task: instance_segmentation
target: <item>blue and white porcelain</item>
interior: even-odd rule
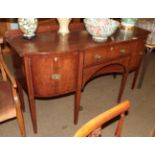
[[[37,29],[38,25],[38,21],[37,18],[19,18],[18,21],[19,27],[20,29],[23,33],[23,37],[27,39],[31,39],[31,38],[35,37],[36,34],[35,33]]]

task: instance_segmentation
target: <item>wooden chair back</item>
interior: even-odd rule
[[[74,136],[77,137],[83,137],[92,136],[90,137],[98,136],[102,136],[100,135],[101,133],[101,126],[118,116],[120,116],[117,127],[116,128],[115,132],[115,136],[121,136],[122,127],[125,115],[125,111],[126,112],[128,111],[130,106],[130,102],[129,101],[125,101],[121,103],[110,109],[106,111],[94,118],[89,121],[85,124],[76,132]]]
[[[21,107],[20,100],[18,94],[18,93],[20,90],[18,89],[16,81],[12,74],[11,74],[4,61],[1,49],[1,45],[0,47],[0,69],[2,80],[0,80],[0,122],[4,122],[5,121],[13,118],[17,118],[18,123],[20,131],[22,136],[26,136],[24,123],[23,116],[21,111]],[[0,45],[3,44],[3,40],[4,39],[0,38]]]

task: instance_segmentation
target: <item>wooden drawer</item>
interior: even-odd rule
[[[91,49],[87,52],[85,52],[84,61],[84,66],[88,66],[98,64],[108,60],[114,59],[121,56],[122,55],[128,54],[130,52],[129,49],[129,45],[127,44],[119,44],[117,45],[111,46],[99,47]]]
[[[100,47],[89,49],[89,50],[85,52],[84,59],[84,66],[87,66],[97,64],[102,62],[106,60],[107,58],[108,60],[110,47],[108,46],[105,47]]]
[[[120,44],[112,46],[111,47],[109,53],[109,58],[112,59],[116,58],[122,55],[128,54],[130,51],[129,44]]]

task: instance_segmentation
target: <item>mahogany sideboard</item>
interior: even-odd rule
[[[141,61],[144,51],[144,43],[147,37],[148,33],[147,31],[137,28],[134,29],[133,34],[128,36],[120,29],[111,37],[107,41],[103,43],[97,43],[93,41],[91,37],[87,32],[82,24],[71,26],[71,30],[69,34],[63,37],[57,33],[58,26],[50,26],[40,27],[38,30],[35,38],[31,40],[25,40],[19,30],[11,30],[5,33],[5,38],[7,42],[14,52],[13,60],[14,63],[15,73],[17,80],[21,85],[28,93],[33,129],[36,134],[37,130],[37,122],[36,111],[35,98],[40,97],[49,97],[58,96],[69,93],[75,93],[74,118],[75,125],[78,121],[78,116],[79,112],[81,91],[84,87],[87,82],[97,76],[109,73],[117,73],[122,74],[122,79],[119,93],[117,102],[119,102],[121,98],[124,89],[128,74],[128,72],[134,71],[135,73],[133,81],[132,88],[134,88],[138,73]]]

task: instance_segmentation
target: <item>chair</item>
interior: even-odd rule
[[[0,47],[0,69],[2,77],[2,79],[0,75],[0,123],[14,118],[18,118],[17,119],[20,131],[22,136],[26,136],[24,122],[23,117],[20,106],[20,101],[17,93],[20,92],[21,94],[21,91],[17,86],[16,82],[14,78],[9,71],[3,59],[1,48],[1,45]],[[1,37],[0,39],[0,44],[4,43],[3,42],[3,40]],[[21,95],[20,97],[22,97]]]
[[[85,137],[89,136],[90,137],[94,137],[101,136],[101,126],[113,119],[117,117],[118,116],[120,116],[117,127],[115,131],[115,136],[121,136],[121,132],[124,119],[125,115],[125,111],[126,113],[130,107],[130,103],[129,101],[125,101],[123,102],[122,102],[116,106],[106,111],[94,118],[89,121],[84,125],[75,133],[74,137]]]

